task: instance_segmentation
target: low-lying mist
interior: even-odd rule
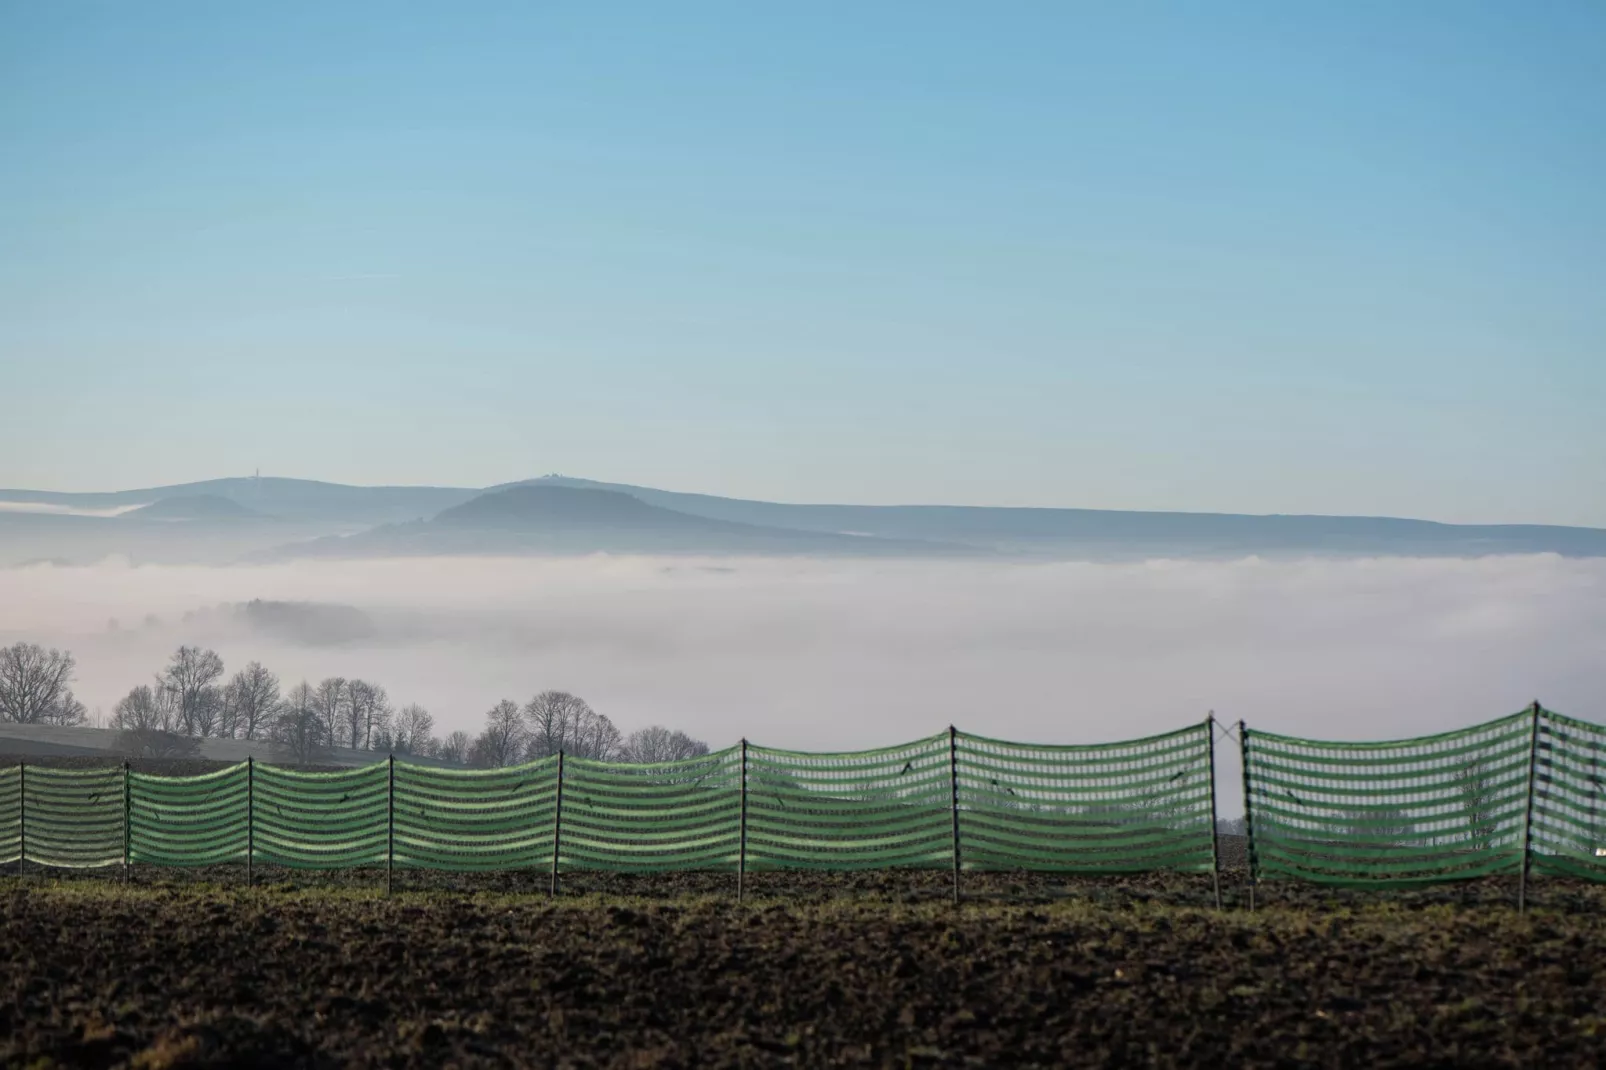
[[[1511,712],[1535,698],[1564,713],[1606,721],[1606,561],[1537,556],[1470,559],[1009,564],[614,558],[393,560],[228,568],[101,565],[0,570],[0,642],[23,640],[72,649],[79,662],[76,692],[91,710],[105,714],[132,685],[149,682],[180,642],[213,646],[232,670],[259,659],[289,684],[336,674],[381,683],[396,703],[419,702],[435,713],[437,732],[480,728],[483,712],[504,696],[522,700],[547,687],[577,692],[624,730],[665,723],[722,746],[741,737],[786,748],[849,749],[906,740],[956,725],[986,735],[1049,742],[1089,742],[1161,732],[1215,712],[1268,730],[1344,738],[1391,737],[1440,730]],[[252,600],[317,603],[319,607],[238,607]]]

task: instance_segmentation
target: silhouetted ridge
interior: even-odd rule
[[[735,526],[649,505],[628,494],[618,491],[545,485],[517,487],[484,495],[442,512],[434,519],[436,524],[500,530],[524,530],[559,527],[666,527],[726,528]]]
[[[541,484],[516,486],[485,494],[441,512],[433,520],[383,526],[358,535],[321,539],[282,548],[279,556],[406,556],[466,554],[704,553],[783,554],[938,554],[968,556],[979,552],[972,548],[787,529],[697,516],[649,504],[620,490]]]
[[[73,493],[0,489],[0,567],[44,559],[84,563],[117,553],[135,561],[190,563],[318,555],[352,556],[628,552],[1004,556],[1069,560],[1126,560],[1156,557],[1236,557],[1248,555],[1435,556],[1554,553],[1580,557],[1606,557],[1606,529],[1520,524],[1448,524],[1389,517],[1253,515],[1052,508],[808,504],[736,499],[556,476],[480,489],[456,487],[358,487],[278,477],[245,477],[115,492]],[[13,511],[6,503],[108,511],[120,506],[148,506],[119,516]]]

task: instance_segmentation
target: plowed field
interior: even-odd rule
[[[1594,889],[1556,889],[1522,917],[1493,889],[1482,902],[1284,900],[1252,914],[1188,904],[1204,891],[1118,883],[1020,904],[1003,900],[1031,889],[999,883],[999,901],[952,905],[906,882],[878,895],[873,876],[856,890],[734,902],[729,894],[700,894],[691,882],[665,899],[521,895],[484,891],[402,891],[388,898],[368,885],[305,888],[280,880],[252,890],[202,882],[49,881],[38,875],[0,880],[0,1061],[15,1066],[357,1065],[700,1066],[1600,1066],[1606,1060],[1606,900]]]

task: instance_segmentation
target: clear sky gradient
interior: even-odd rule
[[[252,472],[353,482],[487,484],[546,472],[775,499],[1411,515],[1450,520],[1606,523],[1606,6],[1584,2],[1261,4],[256,4],[11,2],[0,14],[0,487],[112,489]]]

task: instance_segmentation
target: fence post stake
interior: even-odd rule
[[[393,883],[394,849],[394,777],[395,763],[393,752],[388,758],[387,832],[387,851],[386,892],[387,896],[392,893]]]
[[[558,891],[559,877],[559,857],[561,837],[561,823],[564,777],[564,752],[561,748],[558,753],[557,780],[555,802],[554,825],[554,840],[549,891],[549,896],[555,897]]]
[[[1524,825],[1522,839],[1522,853],[1519,879],[1518,900],[1519,914],[1526,911],[1526,889],[1530,868],[1532,833],[1534,811],[1541,707],[1536,699],[1531,706],[1530,748]]]
[[[248,761],[247,784],[248,788],[247,825],[247,882],[248,888],[254,886],[254,874],[253,870],[254,856],[254,757],[248,754]]]
[[[1212,853],[1212,870],[1215,906],[1219,912],[1223,908],[1221,892],[1220,871],[1219,837],[1216,786],[1215,741],[1216,721],[1212,710],[1207,715],[1206,726],[1209,739],[1208,754],[1209,798]]]
[[[961,897],[961,870],[962,866],[960,832],[959,801],[959,784],[957,772],[957,730],[951,723],[949,733],[952,839],[953,881],[953,903],[959,905]]]
[[[128,885],[130,878],[130,849],[131,835],[130,826],[131,812],[130,763],[126,758],[123,767],[123,795],[124,809],[123,848],[123,882]]]
[[[1246,853],[1249,877],[1249,909],[1251,913],[1256,909],[1257,863],[1257,856],[1255,848],[1250,774],[1249,769],[1249,734],[1244,721],[1240,719],[1238,723],[1244,797]]]
[[[744,897],[745,871],[745,860],[747,841],[748,768],[748,740],[743,736],[740,745],[741,777],[740,786],[739,837],[738,878],[738,903],[742,902]]]
[[[19,878],[25,875],[26,849],[26,813],[25,762],[19,761],[19,847],[18,874]]]

